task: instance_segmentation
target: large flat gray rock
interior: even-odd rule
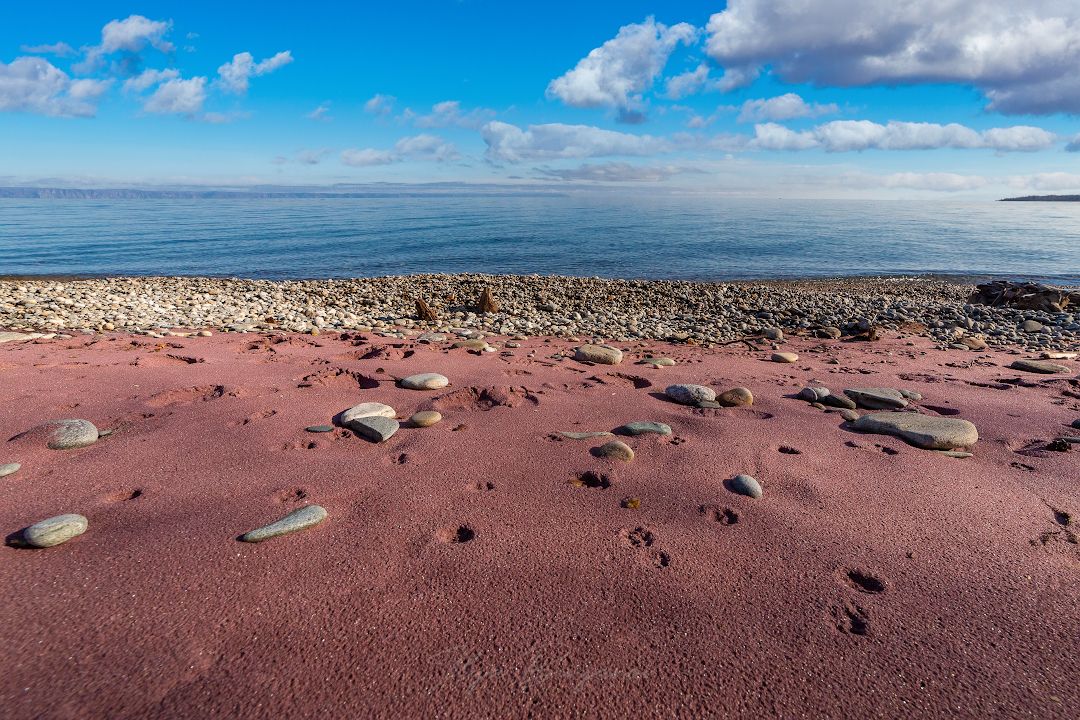
[[[910,412],[881,412],[864,415],[850,425],[855,430],[876,434],[885,434],[897,436],[918,447],[935,450],[951,450],[955,448],[972,446],[978,441],[978,432],[975,424],[962,419],[928,416]]]
[[[900,391],[890,388],[848,388],[843,392],[860,407],[868,409],[901,409],[907,406],[908,401]]]

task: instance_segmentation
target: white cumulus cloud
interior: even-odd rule
[[[678,75],[673,76],[667,79],[665,85],[665,95],[671,99],[679,99],[696,93],[709,86],[716,85],[710,81],[709,74],[710,70],[706,63],[700,63],[695,69]]]
[[[246,93],[249,88],[250,78],[265,75],[294,61],[291,52],[286,50],[278,53],[269,58],[256,62],[251,52],[243,52],[235,54],[232,60],[218,67],[218,82],[226,91],[238,94]]]
[[[747,100],[742,106],[737,121],[745,122],[780,121],[839,113],[839,107],[835,104],[807,103],[802,97],[795,93],[787,93],[773,98]]]
[[[104,56],[120,52],[130,54],[125,67],[138,67],[141,63],[140,53],[148,46],[165,53],[171,53],[175,48],[173,44],[165,38],[171,28],[171,21],[155,21],[140,15],[132,15],[122,20],[116,19],[109,22],[101,29],[101,44],[87,48],[85,59],[80,63],[72,67],[76,73],[90,72],[100,65]]]
[[[729,0],[726,9],[711,16],[707,26],[707,52],[731,76],[730,88],[748,84],[767,66],[784,81],[839,86],[864,86],[880,84],[943,82],[972,84],[987,94],[990,109],[1017,114],[1080,113],[1080,4],[1072,0],[903,0]]]
[[[96,109],[93,102],[107,89],[111,81],[94,80],[90,79],[72,80],[66,73],[41,57],[20,57],[7,64],[0,62],[0,112],[26,112],[59,117],[92,117]]]
[[[142,92],[159,83],[179,77],[179,72],[174,69],[166,69],[162,70],[152,69],[146,69],[139,74],[126,80],[123,84],[123,90],[127,92]]]
[[[641,101],[641,94],[652,86],[663,70],[673,50],[680,44],[690,44],[696,41],[699,32],[691,24],[682,23],[669,27],[649,17],[644,22],[623,26],[614,38],[594,49],[571,70],[550,82],[547,89],[547,95],[573,107],[603,107],[632,111]]]
[[[206,90],[207,78],[199,76],[188,79],[174,78],[161,83],[143,104],[143,109],[147,112],[158,114],[172,114],[193,115],[201,111],[206,98]]]

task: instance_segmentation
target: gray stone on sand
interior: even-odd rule
[[[860,417],[860,414],[853,409],[845,408],[841,408],[838,412],[845,421],[852,422],[856,420]]]
[[[798,393],[798,398],[810,402],[816,402],[820,401],[831,394],[829,389],[825,387],[813,386],[806,386]]]
[[[61,544],[85,532],[88,526],[87,518],[78,514],[64,514],[40,521],[23,530],[21,539],[27,545],[37,548],[46,548]]]
[[[672,358],[664,357],[657,358],[646,358],[638,362],[638,364],[642,364],[651,365],[655,367],[666,367],[673,366],[677,363]]]
[[[601,437],[608,437],[612,436],[612,433],[605,431],[576,432],[568,431],[559,431],[559,434],[570,439],[579,440],[596,438]]]
[[[419,390],[431,390],[443,388],[450,384],[448,378],[438,373],[422,373],[409,376],[401,380],[401,387],[408,389]]]
[[[617,440],[613,440],[595,449],[595,453],[599,456],[608,459],[624,461],[628,462],[634,459],[634,451],[626,444]]]
[[[95,425],[87,420],[75,419],[52,420],[44,424],[47,434],[47,447],[55,450],[74,449],[89,446],[98,440],[99,434]]]
[[[759,482],[751,476],[744,474],[739,474],[734,477],[730,483],[732,491],[745,496],[755,499],[760,499],[763,495],[763,490]]]
[[[857,406],[855,401],[844,395],[834,395],[830,394],[820,399],[820,402],[825,405],[837,408],[855,410]]]
[[[1070,372],[1070,368],[1062,365],[1046,361],[1023,359],[1019,359],[1010,364],[1010,368],[1027,372],[1043,374],[1047,374],[1066,373]]]
[[[385,442],[397,432],[400,426],[396,419],[379,416],[369,416],[350,420],[347,424],[348,428],[362,437],[376,443]]]
[[[767,339],[775,341],[782,341],[784,338],[784,333],[780,328],[772,327],[767,327],[762,332],[762,336]]]
[[[622,359],[622,352],[617,348],[607,345],[584,344],[576,349],[574,359],[576,360],[608,365],[615,365],[621,363]]]
[[[696,405],[702,402],[713,402],[717,399],[715,391],[708,387],[694,384],[674,384],[665,389],[665,395],[670,399],[678,403],[686,405]]]
[[[900,391],[890,388],[849,388],[844,390],[845,395],[852,399],[858,406],[868,409],[901,409],[907,406],[908,402]]]
[[[779,363],[793,363],[798,361],[799,357],[796,353],[790,352],[774,352],[771,356],[771,361]]]
[[[1071,428],[1072,427],[1076,429],[1080,429],[1080,419],[1076,419],[1078,420],[1074,420],[1071,424]]]
[[[309,426],[305,428],[307,432],[314,433],[326,433],[331,432],[335,429],[333,425],[315,425],[313,426]]]
[[[9,463],[0,465],[0,477],[4,477],[13,474],[18,471],[21,467],[20,463]]]
[[[365,402],[357,405],[345,411],[341,417],[341,423],[346,426],[353,420],[366,417],[383,417],[392,418],[396,417],[396,411],[391,407],[382,403],[374,402]]]
[[[1024,321],[1021,326],[1022,331],[1026,333],[1033,333],[1042,331],[1044,327],[1043,324],[1035,320],[1028,319]]]
[[[618,431],[634,436],[653,433],[666,436],[672,434],[671,427],[663,423],[651,421],[638,421],[629,423],[620,427]]]
[[[442,420],[442,415],[437,411],[429,410],[427,411],[420,411],[414,414],[410,418],[410,422],[417,427],[428,427],[434,425]]]
[[[246,533],[240,537],[241,541],[254,543],[299,531],[321,523],[327,516],[327,511],[319,505],[309,505],[293,511],[282,518],[274,522]]]
[[[852,424],[852,429],[875,434],[885,434],[897,436],[918,447],[935,450],[951,450],[955,448],[974,446],[978,439],[978,432],[976,426],[967,420],[928,416],[910,412],[886,412],[864,415]]]

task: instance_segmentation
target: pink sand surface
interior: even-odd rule
[[[1075,544],[1080,504],[1080,453],[1040,450],[1080,415],[1080,382],[1069,376],[1024,375],[1006,367],[1014,355],[933,350],[924,340],[852,343],[791,340],[802,360],[786,366],[741,346],[714,349],[636,344],[615,368],[549,359],[571,343],[530,339],[511,355],[473,353],[374,337],[233,335],[165,340],[117,335],[0,345],[0,462],[22,462],[22,471],[0,480],[0,527],[7,534],[53,514],[79,512],[90,518],[86,534],[46,551],[0,547],[0,715],[6,718],[411,717],[1075,717],[1080,707],[1080,545]],[[962,460],[915,448],[895,438],[852,433],[841,420],[791,396],[814,379],[830,387],[891,386],[922,392],[921,412],[970,419],[982,433],[973,458]],[[404,419],[420,408],[438,408],[445,420],[429,429],[403,428],[384,445],[372,444],[342,429],[318,436],[304,431],[365,400],[389,403]],[[115,433],[84,449],[55,452],[14,436],[47,418],[81,417]],[[600,460],[589,453],[604,440],[564,440],[555,432],[610,430],[634,419],[667,422],[674,435],[623,438],[637,453],[630,464]],[[659,393],[672,382],[749,387],[757,398],[752,408],[696,409],[667,402]],[[318,527],[251,546],[236,537],[305,503],[324,505],[330,517]],[[395,378],[429,370],[449,376],[450,388],[419,392],[395,387]],[[734,495],[723,483],[739,472],[754,475],[765,489],[761,501]],[[632,364],[645,350],[677,358],[678,366],[660,369]],[[608,476],[610,488],[582,487],[572,481],[589,470]]]

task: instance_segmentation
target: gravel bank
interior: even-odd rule
[[[625,341],[641,338],[689,341],[705,345],[777,328],[791,334],[855,334],[872,326],[932,337],[943,345],[955,345],[960,338],[975,336],[993,346],[1019,346],[1034,349],[1069,349],[1076,344],[1080,331],[1080,314],[1022,311],[965,304],[974,286],[935,279],[901,278],[742,283],[613,280],[546,276],[416,275],[362,279],[288,281],[171,277],[0,281],[0,328],[50,332],[91,331],[168,332],[186,328],[238,332],[276,330],[302,332],[345,329],[388,332],[433,331],[467,328],[504,335],[590,336]],[[490,287],[500,312],[477,313],[476,304],[484,287]],[[416,320],[415,299],[425,300],[439,317],[438,323]]]

